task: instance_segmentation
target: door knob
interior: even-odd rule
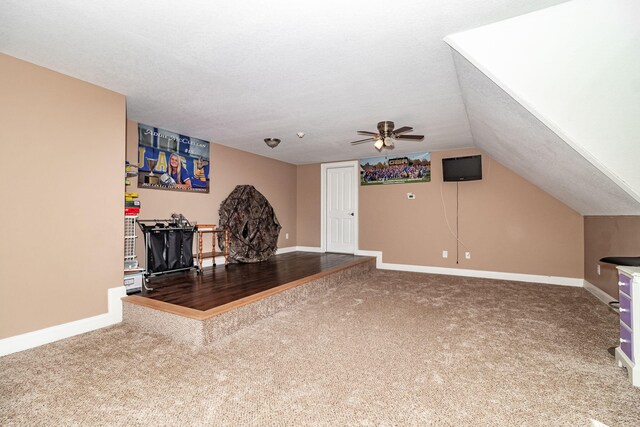
[[[351,216],[355,216],[354,215],[353,211],[352,213],[350,213]]]

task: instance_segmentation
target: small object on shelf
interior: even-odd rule
[[[127,160],[125,163],[125,186],[130,185],[131,183],[129,179],[130,177],[134,177],[138,175],[138,167],[129,163]]]
[[[126,209],[125,212],[125,217],[124,240],[124,269],[127,270],[136,269],[138,266],[138,262],[136,258],[135,251],[135,244],[136,240],[135,225],[137,217],[136,215],[126,215]]]
[[[138,174],[138,167],[129,163],[127,160],[125,163],[125,170],[126,176],[131,177],[137,176]]]
[[[214,267],[216,264],[215,260],[216,256],[224,256],[225,262],[225,267],[227,267],[229,262],[228,259],[228,230],[221,228],[217,228],[216,224],[199,224],[195,226],[198,240],[198,244],[196,257],[198,262],[198,272],[202,271],[204,258],[212,258]],[[208,233],[212,234],[212,248],[211,252],[203,252],[203,235]],[[217,241],[221,250],[219,253],[215,249]],[[221,243],[220,239],[223,239]]]
[[[125,192],[125,215],[127,216],[138,215],[140,211],[141,203],[138,199],[138,193],[134,192]]]
[[[143,277],[143,273],[140,269],[135,270],[125,271],[125,275],[124,278],[123,283],[126,289],[127,294],[130,294],[140,292],[142,288]]]

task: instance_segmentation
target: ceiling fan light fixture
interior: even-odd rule
[[[406,135],[406,133],[413,131],[413,128],[408,126],[403,126],[394,130],[395,126],[394,122],[390,121],[382,121],[377,124],[378,132],[362,131],[356,131],[360,135],[366,135],[369,137],[367,138],[351,142],[352,145],[373,141],[376,149],[380,151],[384,148],[393,149],[395,145],[396,140],[401,141],[407,140],[420,141],[424,140],[424,135]]]
[[[273,149],[274,148],[277,146],[278,146],[281,141],[280,139],[276,138],[265,138],[264,141],[266,144],[268,146]]]

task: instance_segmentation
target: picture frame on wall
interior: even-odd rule
[[[138,188],[203,193],[210,193],[210,142],[163,129],[143,124],[138,124]]]
[[[360,159],[360,181],[362,186],[427,182],[431,182],[431,158],[429,152],[423,152],[389,157],[380,157]]]

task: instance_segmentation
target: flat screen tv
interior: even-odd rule
[[[443,181],[448,182],[453,182],[479,180],[482,180],[482,173],[481,155],[450,158],[442,158],[443,172]]]

